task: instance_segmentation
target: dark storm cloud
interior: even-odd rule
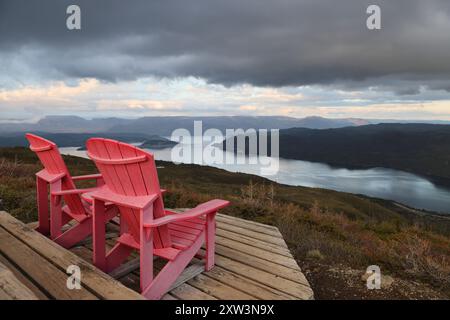
[[[0,58],[14,59],[14,65],[2,67],[8,72],[32,69],[38,77],[65,79],[69,78],[92,77],[108,81],[135,79],[147,76],[176,77],[191,76],[202,77],[211,82],[229,85],[244,83],[266,86],[306,85],[308,84],[378,85],[379,79],[390,78],[390,89],[404,95],[417,94],[421,86],[434,78],[433,89],[450,90],[450,2],[446,0],[399,0],[393,1],[367,0],[242,0],[142,1],[92,0],[50,1],[0,0]],[[70,4],[79,4],[82,11],[82,31],[68,31],[65,27],[65,9]],[[379,4],[382,10],[382,31],[369,31],[366,27],[366,9],[369,4]]]

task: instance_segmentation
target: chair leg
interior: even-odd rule
[[[62,210],[61,197],[50,195],[50,231],[51,239],[55,239],[62,234]],[[50,192],[61,191],[61,181],[59,180],[50,184]]]
[[[146,233],[142,229],[140,241],[141,245],[139,252],[139,257],[140,263],[139,261],[140,273],[140,280],[141,293],[153,282],[153,230],[149,233],[148,239]]]
[[[106,271],[106,259],[105,236],[105,207],[104,202],[94,198],[93,209],[93,262],[95,266],[104,271]]]
[[[205,234],[206,242],[205,268],[205,272],[210,270],[214,267],[215,261],[215,236],[216,226],[215,217],[215,213],[212,213],[207,215],[206,220],[206,230]]]
[[[39,177],[36,177],[36,189],[37,195],[38,217],[39,224],[36,230],[45,235],[49,235],[50,231],[49,209],[48,202],[48,197],[47,182]]]
[[[180,275],[199,250],[204,242],[205,233],[199,235],[195,242],[187,249],[179,253],[175,260],[167,262],[167,263],[164,267],[158,274],[148,287],[143,290],[142,293],[147,299],[154,300],[159,299],[165,294]],[[141,270],[141,278],[142,276],[142,268]]]

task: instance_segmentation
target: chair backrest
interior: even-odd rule
[[[140,196],[156,194],[159,196],[154,202],[153,211],[153,218],[163,217],[165,213],[156,167],[153,155],[143,150],[131,145],[114,140],[99,138],[92,138],[87,141],[88,155],[95,163],[103,177],[106,185],[110,191],[119,195],[134,196]],[[119,207],[122,216],[127,222],[129,232],[138,243],[140,240],[140,214],[139,210],[129,208]],[[168,226],[161,226],[155,230],[154,237],[154,245],[156,248],[171,247],[171,241]]]
[[[56,144],[48,140],[36,135],[28,133],[26,137],[30,144],[30,149],[35,152],[47,172],[53,174],[65,173],[65,176],[62,180],[62,190],[68,190],[75,189],[76,187]],[[64,200],[73,214],[87,214],[79,195],[64,195]]]

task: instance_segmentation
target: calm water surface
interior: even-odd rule
[[[413,174],[391,169],[379,168],[361,170],[338,168],[320,163],[296,160],[279,159],[279,171],[274,175],[264,177],[276,182],[290,185],[322,188],[365,195],[380,198],[393,200],[411,207],[439,212],[450,213],[450,189],[435,185],[427,179]],[[234,172],[240,172],[262,176],[259,166],[249,164],[249,157],[242,160],[247,164],[224,165],[220,164],[210,164],[212,166]],[[147,149],[154,154],[156,160],[171,161],[171,149],[156,150]],[[59,148],[63,154],[68,154],[82,157],[86,157],[86,151],[77,151],[77,147]],[[232,155],[235,159],[245,157],[240,155]],[[196,161],[187,161],[183,163],[195,163],[202,164]],[[223,151],[216,148],[217,152],[223,153]]]

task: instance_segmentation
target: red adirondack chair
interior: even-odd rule
[[[201,248],[202,244],[206,242],[205,269],[210,270],[214,265],[215,231],[215,215],[218,210],[229,205],[229,201],[217,200],[209,201],[183,213],[175,213],[164,209],[164,206],[153,155],[131,145],[108,139],[92,138],[87,141],[88,156],[94,161],[104,178],[107,187],[91,193],[94,200],[94,227],[93,238],[94,264],[106,272],[111,272],[121,264],[133,250],[140,250],[140,286],[142,294],[149,299],[158,299],[162,297]],[[113,203],[119,207],[120,213],[121,234],[113,248],[106,255],[105,242],[105,227],[103,223],[105,212],[104,204],[108,202]],[[153,268],[153,260],[154,256],[160,257],[168,261],[154,279]]]
[[[90,192],[96,190],[104,185],[101,174],[88,175],[72,177],[69,172],[65,163],[55,143],[33,134],[26,134],[26,137],[30,144],[30,149],[36,153],[44,168],[36,174],[36,183],[39,224],[37,230],[46,235],[50,234],[51,239],[64,247],[69,248],[85,238],[92,233],[92,204],[93,200],[90,196]],[[86,189],[76,189],[74,181],[93,179],[97,180],[97,187]],[[104,223],[108,221],[118,214],[118,209],[111,204],[108,204],[107,213]],[[78,223],[62,233],[62,227],[73,219]],[[49,215],[48,192],[48,185],[50,192],[50,217]],[[63,198],[65,205],[62,205]]]

